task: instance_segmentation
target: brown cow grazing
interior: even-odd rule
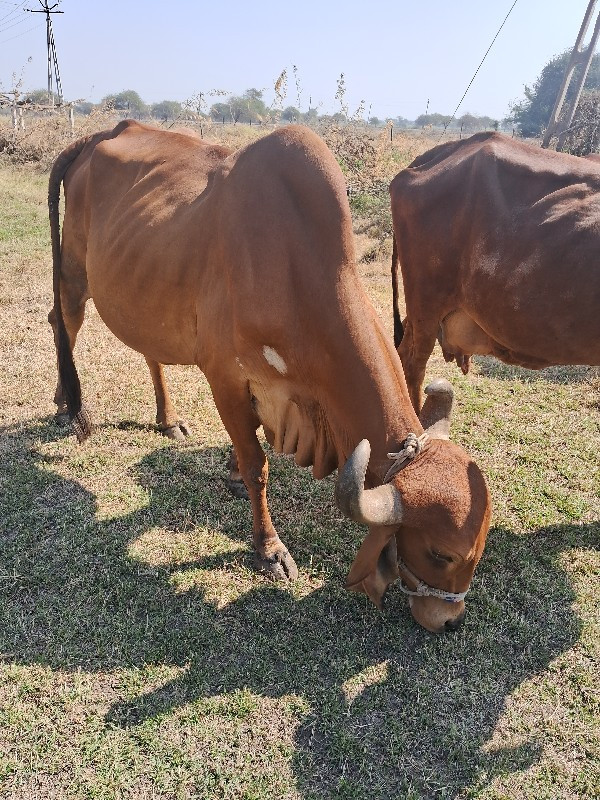
[[[600,271],[595,263],[600,244],[600,171],[593,161],[551,151],[495,133],[479,133],[465,140],[441,144],[422,155],[394,178],[390,187],[395,244],[392,271],[395,299],[395,342],[401,357],[412,402],[418,411],[426,364],[438,337],[447,362],[455,359],[466,374],[472,354],[492,355],[507,363],[534,369],[563,364],[600,365]],[[406,304],[406,320],[402,326],[397,307],[397,261],[401,266]]]
[[[292,454],[319,479],[340,466],[336,498],[345,514],[370,526],[349,574],[349,587],[367,593],[379,606],[388,584],[402,575],[415,619],[432,632],[456,627],[464,615],[464,596],[485,543],[490,517],[489,495],[480,469],[462,449],[446,440],[452,391],[446,381],[432,385],[423,416],[429,439],[409,400],[400,360],[367,298],[356,270],[352,226],[343,177],[333,156],[319,137],[303,127],[283,128],[231,155],[192,137],[124,121],[112,131],[75,143],[57,158],[50,177],[49,202],[53,246],[56,337],[61,384],[80,440],[91,432],[72,356],[73,335],[81,322],[83,297],[92,296],[103,320],[120,339],[154,363],[198,364],[208,379],[220,415],[233,443],[252,506],[256,566],[274,578],[295,578],[298,569],[271,522],[266,495],[268,463],[255,431],[261,424],[274,450]],[[58,199],[64,178],[66,201],[62,248],[59,242]]]

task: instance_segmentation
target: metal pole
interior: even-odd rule
[[[47,58],[48,80],[48,102],[51,107],[54,108],[54,97],[52,81],[52,69],[51,46],[51,19],[47,5],[45,6],[46,14],[47,40]]]
[[[558,136],[557,150],[561,150],[569,128],[573,120],[579,101],[600,33],[600,15],[598,16],[590,42],[584,50],[582,46],[583,39],[587,31],[598,0],[590,0],[561,85],[542,143],[542,147],[547,148],[553,136]],[[559,118],[574,71],[581,64],[581,69],[575,84],[575,94],[570,108],[562,122]]]
[[[60,0],[53,5],[49,7],[47,0],[39,0],[41,6],[41,10],[24,9],[31,13],[44,13],[46,16],[47,38],[48,85],[48,103],[54,109],[53,75],[52,69],[53,59],[54,61],[57,80],[57,86],[60,87],[60,81],[52,31],[51,16],[52,13],[63,13],[65,12],[53,10],[59,5]],[[59,92],[62,100],[62,89],[60,88]]]

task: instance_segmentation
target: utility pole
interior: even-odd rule
[[[595,27],[590,42],[586,48],[582,48],[582,42],[588,28],[598,0],[590,0],[560,88],[542,143],[542,148],[547,148],[553,136],[558,136],[557,150],[561,151],[567,134],[574,117],[600,32],[600,14],[596,20]],[[560,120],[560,115],[574,71],[581,64],[581,68],[574,86],[575,92],[571,106],[565,116],[564,120]]]
[[[42,9],[25,9],[32,13],[43,13],[46,15],[47,37],[48,88],[48,101],[52,108],[54,108],[53,73],[54,73],[59,106],[63,101],[63,96],[55,44],[52,27],[51,14],[61,14],[65,12],[55,10],[59,4],[59,0],[52,6],[48,6],[48,0],[39,0]]]

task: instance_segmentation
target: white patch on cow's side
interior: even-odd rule
[[[287,372],[287,365],[281,356],[272,348],[266,345],[263,348],[263,354],[267,362],[277,370],[280,374],[285,375]]]

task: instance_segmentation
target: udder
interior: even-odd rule
[[[465,375],[469,371],[471,354],[486,355],[496,355],[497,344],[463,309],[456,309],[448,314],[441,322],[438,338],[446,362],[455,361]]]

